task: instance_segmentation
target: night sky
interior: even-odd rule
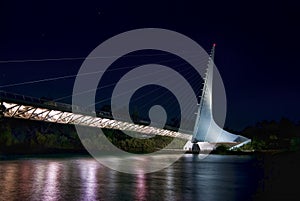
[[[134,29],[151,27],[169,29],[183,34],[198,42],[203,48],[209,51],[213,43],[217,44],[215,62],[223,79],[227,95],[227,113],[226,126],[235,129],[241,129],[262,120],[277,120],[285,116],[295,121],[300,121],[299,93],[300,87],[299,76],[300,72],[299,49],[300,42],[299,15],[300,6],[292,1],[281,1],[281,3],[270,1],[238,1],[234,2],[222,1],[218,2],[212,1],[193,3],[185,1],[166,1],[165,3],[152,1],[127,2],[105,1],[80,1],[81,3],[70,1],[55,1],[1,1],[0,6],[0,85],[4,85],[69,75],[76,75],[84,59],[54,61],[32,62],[5,62],[15,60],[27,60],[59,58],[84,58],[103,41],[117,34]],[[74,78],[11,87],[2,87],[1,90],[39,97],[43,96],[57,98],[70,95],[73,88]]]

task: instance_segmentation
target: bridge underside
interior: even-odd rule
[[[82,114],[76,114],[69,112],[58,110],[32,106],[4,101],[3,100],[2,105],[6,108],[3,112],[4,117],[13,118],[18,118],[22,119],[42,121],[55,123],[66,124],[72,124],[100,128],[106,128],[111,129],[124,130],[136,132],[141,134],[152,135],[157,135],[173,137],[189,140],[193,137],[189,134],[182,133],[164,129],[157,128],[149,126],[135,124],[122,121],[115,120],[88,115]]]

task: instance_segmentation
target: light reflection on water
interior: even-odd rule
[[[81,182],[83,185],[83,192],[84,192],[81,196],[83,200],[85,197],[90,199],[92,200],[96,200],[96,193],[98,185],[97,180],[97,170],[98,168],[97,163],[89,162],[88,161],[84,167],[82,164],[77,167],[81,170],[80,171]]]
[[[146,199],[145,195],[146,197],[146,189],[145,174],[141,173],[136,175],[136,180],[135,195],[135,199],[138,200],[144,200]]]
[[[251,171],[250,165],[251,157],[215,156],[211,156],[203,160],[191,155],[185,155],[183,158],[171,166],[159,172],[149,174],[145,174],[141,171],[134,175],[126,174],[111,170],[101,165],[93,159],[88,157],[59,158],[39,159],[24,159],[4,161],[0,161],[0,200],[99,200],[216,200],[241,200],[242,197],[251,195],[254,189],[249,188],[249,180],[254,179],[255,172]],[[151,165],[151,160],[138,160],[144,162],[144,165]]]
[[[58,198],[58,180],[59,168],[59,164],[55,162],[50,162],[49,166],[47,168],[46,175],[46,179],[45,184],[46,184],[43,189],[43,200],[57,200]]]
[[[14,193],[13,189],[16,184],[17,180],[17,165],[15,164],[13,164],[5,169],[4,168],[5,174],[1,175],[1,183],[5,183],[5,185],[1,186],[0,191],[1,191],[0,195],[4,194],[11,198],[14,198]],[[1,169],[2,171],[2,168]]]

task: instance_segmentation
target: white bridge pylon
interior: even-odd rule
[[[231,143],[231,148],[229,149],[234,149],[239,147],[252,141],[251,140],[243,136],[230,133],[226,131],[222,128],[214,121],[213,114],[213,78],[214,64],[215,44],[214,44],[209,58],[208,65],[206,73],[206,77],[204,79],[204,85],[202,90],[202,94],[200,102],[198,109],[196,120],[194,127],[193,136],[191,141],[188,141],[184,147],[184,150],[190,150],[188,151],[198,152],[201,150],[213,150],[217,144],[226,144]]]

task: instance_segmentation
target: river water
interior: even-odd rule
[[[264,200],[270,199],[287,200],[294,198],[296,196],[295,191],[289,183],[283,183],[281,188],[281,182],[287,182],[291,180],[291,173],[282,168],[274,169],[272,165],[276,165],[276,160],[259,159],[255,156],[233,156],[211,155],[204,159],[200,160],[198,156],[186,154],[175,163],[167,168],[155,173],[132,175],[118,172],[105,167],[100,164],[92,158],[85,156],[11,159],[9,160],[0,161],[0,200],[117,200],[201,200],[205,201]],[[293,171],[294,166],[288,166],[290,171]]]

